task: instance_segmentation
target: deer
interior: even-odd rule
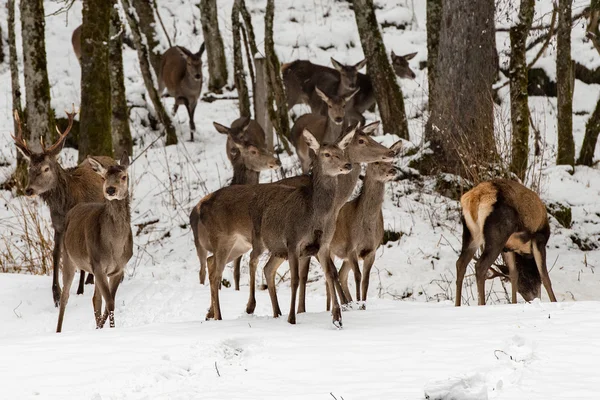
[[[456,263],[457,277],[457,288],[455,305],[460,307],[462,298],[462,287],[466,269],[478,248],[483,247],[481,255],[475,265],[478,299],[478,305],[485,305],[485,283],[489,269],[501,253],[506,263],[511,284],[511,300],[513,304],[517,302],[517,291],[519,287],[519,272],[517,268],[523,264],[528,265],[527,258],[533,258],[539,272],[543,284],[552,302],[556,302],[546,263],[546,247],[550,234],[550,228],[546,208],[537,194],[516,181],[505,179],[496,179],[481,183],[463,195],[461,199],[463,233],[461,253]],[[520,264],[515,263],[518,255]]]
[[[60,299],[60,306],[56,332],[61,332],[70,289],[76,268],[80,268],[95,275],[95,288],[93,298],[94,315],[97,329],[103,328],[108,318],[110,329],[115,327],[114,313],[116,292],[124,275],[124,268],[133,255],[133,239],[130,221],[129,186],[128,168],[130,163],[128,153],[124,152],[118,164],[107,168],[93,158],[88,158],[92,169],[103,180],[103,192],[106,202],[81,203],[72,208],[67,215],[62,243],[63,252],[63,289]],[[105,310],[102,314],[102,299],[105,303]]]
[[[384,232],[382,208],[385,191],[385,183],[395,178],[398,170],[390,162],[375,162],[367,165],[366,173],[360,195],[342,207],[337,217],[335,231],[330,247],[330,254],[344,260],[339,273],[339,279],[348,300],[352,300],[348,285],[348,274],[351,269],[354,275],[357,301],[366,301],[369,283],[370,272],[375,260],[376,251],[382,243]],[[364,263],[363,267],[362,282],[359,266],[360,258]],[[304,272],[308,273],[308,268]],[[302,277],[306,280],[306,276]]]
[[[215,122],[213,124],[219,133],[228,135],[227,142],[227,155],[232,164],[234,171],[231,185],[258,184],[260,171],[270,169],[275,169],[281,166],[279,159],[266,150],[264,133],[261,127],[255,121],[248,118],[240,118],[233,122],[230,128]],[[242,255],[234,260],[234,274],[235,290],[239,290],[241,263]],[[198,234],[196,229],[199,216],[197,208],[193,208],[190,216],[191,226],[195,238]],[[200,283],[204,285],[206,278],[206,269],[204,265],[200,267],[199,277]]]
[[[318,95],[327,105],[328,111],[327,116],[312,113],[303,115],[296,120],[291,130],[291,140],[296,149],[297,154],[300,161],[303,173],[308,173],[311,163],[309,146],[302,139],[303,131],[306,129],[313,133],[320,143],[333,143],[340,135],[344,127],[345,117],[346,112],[345,108],[347,103],[357,94],[358,90],[352,92],[341,96],[334,95],[329,97],[316,86],[315,91]]]
[[[159,93],[162,94],[166,88],[168,96],[174,97],[175,101],[173,109],[173,114],[177,113],[179,105],[184,104],[187,110],[189,118],[191,141],[194,140],[195,125],[194,120],[194,115],[198,100],[201,93],[203,79],[202,70],[202,55],[205,49],[205,44],[203,43],[197,53],[193,53],[186,48],[181,46],[174,46],[168,49],[163,55],[161,59],[161,67],[159,79]]]
[[[525,301],[530,302],[537,298],[541,298],[541,277],[533,256],[527,256],[514,252],[515,264],[518,274],[518,286],[517,291],[522,296]],[[495,278],[499,278],[503,281],[510,281],[509,270],[506,264],[505,256],[502,254],[504,264],[495,264],[487,271],[486,280],[491,280]]]
[[[51,222],[54,230],[54,245],[52,255],[53,277],[52,290],[54,303],[58,308],[61,291],[58,280],[61,255],[61,242],[64,231],[65,219],[68,211],[78,203],[103,201],[104,197],[102,193],[102,180],[90,167],[89,163],[85,161],[75,168],[64,169],[59,163],[57,158],[73,125],[73,120],[76,113],[74,109],[71,113],[67,112],[69,122],[65,131],[61,132],[56,128],[59,136],[55,143],[47,148],[41,139],[41,151],[35,151],[31,149],[23,137],[20,119],[16,110],[14,115],[18,130],[17,136],[12,136],[16,147],[28,163],[28,184],[25,190],[25,196],[39,196],[50,209]],[[106,166],[114,165],[115,161],[109,157],[98,157],[98,160]],[[83,294],[84,271],[82,270],[77,294]]]
[[[82,25],[80,25],[73,31],[71,40],[74,52],[78,61],[81,63],[81,37]]]

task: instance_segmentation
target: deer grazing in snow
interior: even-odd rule
[[[234,172],[231,185],[258,184],[260,171],[270,169],[275,169],[281,166],[280,161],[271,153],[266,150],[264,131],[257,122],[248,118],[239,118],[233,122],[230,128],[215,122],[213,123],[215,127],[220,133],[228,135],[226,148],[228,157],[233,166]],[[234,274],[235,290],[239,290],[241,263],[242,255],[234,260]],[[198,209],[194,207],[190,215],[191,226],[195,239],[198,234],[197,230],[199,214]],[[206,265],[201,265],[199,276],[201,285],[205,283],[206,273]]]
[[[111,329],[115,326],[114,313],[116,292],[123,277],[125,267],[133,253],[133,242],[130,219],[129,193],[128,188],[129,180],[127,170],[129,163],[129,155],[124,152],[118,165],[111,166],[107,168],[93,158],[89,158],[90,167],[103,179],[103,191],[106,202],[79,203],[67,214],[64,237],[62,241],[63,255],[63,291],[61,295],[57,332],[61,332],[65,310],[69,297],[69,290],[77,267],[95,275],[95,289],[93,297],[94,314],[97,328],[102,328],[108,318]],[[104,313],[102,313],[102,298],[106,304]]]
[[[546,247],[550,234],[550,230],[546,208],[538,195],[518,182],[505,179],[495,179],[478,185],[463,195],[461,199],[463,230],[462,251],[456,263],[457,273],[457,289],[455,305],[460,307],[462,298],[462,288],[465,272],[477,249],[483,246],[483,251],[475,266],[479,305],[485,305],[485,282],[489,269],[501,253],[507,265],[512,290],[511,297],[512,303],[516,303],[520,272],[518,270],[519,266],[528,267],[533,257],[543,284],[552,302],[556,301],[546,265]],[[519,263],[515,262],[518,255]]]
[[[15,113],[19,133],[13,139],[17,148],[28,162],[28,185],[24,191],[27,196],[39,195],[48,206],[50,210],[51,220],[54,231],[53,266],[53,281],[52,288],[54,303],[58,307],[61,292],[58,278],[61,255],[61,242],[64,231],[65,219],[68,211],[78,203],[103,201],[104,197],[102,193],[102,179],[94,173],[87,161],[74,168],[65,169],[58,163],[57,158],[73,125],[73,120],[76,113],[74,109],[71,113],[67,113],[70,124],[62,134],[58,129],[59,137],[55,143],[48,147],[41,143],[43,149],[39,152],[31,150],[22,135],[21,124],[17,113]],[[115,161],[109,157],[98,157],[98,160],[106,166],[114,165]],[[83,294],[83,287],[84,273],[82,270],[77,294]]]
[[[317,87],[315,91],[327,106],[328,111],[326,116],[312,113],[303,115],[296,120],[291,130],[291,140],[296,149],[297,155],[300,160],[303,173],[308,173],[311,163],[310,154],[310,150],[306,142],[302,137],[304,129],[309,130],[317,139],[321,143],[332,143],[339,137],[343,130],[344,126],[346,112],[345,108],[347,103],[357,94],[356,90],[350,93],[339,96],[338,95],[328,96]]]
[[[194,114],[201,91],[203,82],[202,67],[202,55],[205,49],[204,42],[197,53],[193,53],[184,47],[180,46],[174,46],[168,49],[163,55],[161,61],[161,68],[159,80],[159,93],[162,94],[165,88],[169,96],[172,96],[175,100],[173,115],[177,112],[179,105],[184,104],[187,110],[189,118],[191,139],[193,142],[195,129]]]

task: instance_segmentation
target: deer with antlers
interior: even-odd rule
[[[67,112],[69,123],[65,131],[61,132],[57,129],[59,136],[55,143],[47,148],[41,138],[41,151],[37,152],[30,149],[22,134],[21,123],[15,110],[15,118],[18,128],[18,136],[12,136],[16,146],[28,163],[28,184],[25,190],[27,196],[39,195],[50,209],[52,225],[54,229],[53,268],[53,278],[52,289],[55,306],[59,305],[61,290],[58,282],[59,264],[61,257],[61,243],[64,230],[65,220],[68,211],[78,203],[87,202],[102,202],[104,198],[102,191],[103,180],[92,169],[87,161],[76,167],[65,169],[57,162],[57,157],[63,148],[66,138],[72,127],[76,112],[73,106],[72,112]],[[109,157],[96,157],[105,166],[116,165],[115,161]],[[78,294],[83,293],[83,270],[79,285]]]

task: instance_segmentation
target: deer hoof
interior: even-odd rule
[[[340,320],[334,320],[333,323],[334,327],[338,330],[341,330],[343,327],[342,321]]]

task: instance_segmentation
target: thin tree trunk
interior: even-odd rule
[[[600,98],[597,102],[596,107],[593,113],[587,121],[585,134],[577,164],[592,166],[598,137],[600,130]],[[599,42],[600,34],[599,28],[600,14],[600,0],[591,0],[590,7],[590,16],[587,31],[597,51],[600,55],[600,46]]]
[[[432,105],[435,99],[432,95],[435,91],[434,89],[437,70],[436,68],[439,45],[439,36],[441,24],[442,12],[442,0],[427,0],[427,47],[428,51],[427,62],[428,86],[429,98],[428,103],[430,111],[433,107]]]
[[[405,112],[402,92],[397,82],[396,77],[390,64],[374,10],[373,0],[354,0],[354,12],[364,54],[367,59],[367,70],[373,86],[375,96],[379,110],[384,132],[391,133],[405,139],[409,139],[408,125]]]
[[[200,5],[200,9],[201,21],[208,62],[209,77],[208,90],[217,93],[221,93],[221,89],[227,84],[227,69],[223,41],[219,29],[217,10],[217,0],[201,0]]]
[[[234,80],[238,95],[238,104],[240,112],[240,116],[245,117],[251,117],[250,106],[250,102],[247,83],[246,82],[246,74],[243,62],[242,50],[240,34],[241,28],[239,6],[240,2],[239,0],[235,0],[232,9],[232,25],[233,45],[234,71]]]
[[[88,155],[100,155],[113,156],[111,129],[111,97],[109,59],[109,35],[111,11],[111,1],[101,0],[83,0],[83,20],[81,36],[81,102],[79,160],[83,161]]]
[[[510,29],[511,49],[511,53],[509,69],[510,79],[511,120],[512,132],[512,141],[510,170],[514,173],[523,181],[527,168],[529,149],[528,141],[529,137],[529,117],[528,94],[527,90],[528,84],[528,78],[526,54],[526,42],[533,19],[535,4],[535,0],[521,0],[519,16],[519,22]]]
[[[495,53],[494,0],[466,1],[444,0],[442,10],[442,22],[440,32],[439,49],[436,66],[436,81],[432,95],[435,99],[429,122],[431,126],[427,138],[430,142],[435,157],[430,158],[431,164],[422,166],[428,172],[446,172],[463,175],[476,182],[487,178],[488,166],[498,160],[497,150],[494,138],[492,85],[496,74]]]
[[[269,114],[277,135],[286,152],[291,153],[289,146],[288,139],[290,136],[290,130],[285,92],[280,72],[280,64],[274,48],[273,33],[274,8],[275,8],[274,0],[267,0],[265,16],[265,48],[267,77]],[[269,136],[270,132],[264,132]]]
[[[557,82],[558,134],[557,165],[573,165],[575,156],[574,143],[572,128],[572,112],[573,82],[573,69],[571,57],[571,10],[572,0],[559,0],[557,39],[557,59],[556,63],[557,75]]]
[[[239,11],[241,14],[247,33],[249,43],[252,54],[250,54],[251,58],[254,58],[258,52],[258,48],[256,44],[255,36],[253,27],[250,13],[248,11],[244,0],[235,0],[239,2]]]
[[[54,124],[53,112],[50,103],[50,91],[47,70],[45,43],[45,17],[43,5],[43,0],[20,1],[23,51],[24,77],[26,97],[25,117],[30,146],[34,149],[40,149],[39,139],[43,138],[47,143],[51,138],[51,128]]]
[[[125,150],[132,155],[133,143],[129,123],[129,109],[127,104],[125,87],[124,82],[124,77],[122,51],[124,28],[118,10],[115,6],[117,0],[112,0],[113,6],[111,14],[109,54],[110,66],[111,98],[111,109],[112,113],[111,126],[114,155],[118,159]]]
[[[3,41],[2,28],[0,25],[0,64],[4,63],[5,59],[4,48]]]
[[[154,9],[152,0],[129,0],[135,9],[139,22],[139,31],[145,40],[145,47],[147,48],[148,58],[157,78],[160,74],[161,58],[159,42],[157,38],[157,32],[156,28],[159,26],[155,18]]]
[[[140,63],[140,67],[145,86],[147,90],[159,121],[162,125],[164,130],[162,135],[166,134],[166,145],[177,144],[177,137],[175,129],[170,118],[162,105],[153,77],[149,60],[149,53],[147,47],[143,44],[142,34],[140,30],[140,24],[137,19],[135,10],[131,5],[130,0],[121,0],[122,5],[126,15],[128,23],[130,27]]]

